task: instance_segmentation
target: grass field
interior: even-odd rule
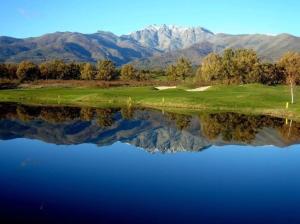
[[[289,88],[285,86],[270,87],[257,84],[237,86],[215,86],[204,92],[188,92],[182,89],[175,89],[160,91],[156,90],[152,87],[126,87],[104,88],[48,88],[0,90],[0,101],[5,102],[17,102],[29,104],[33,104],[56,105],[56,104],[67,105],[94,106],[92,107],[105,106],[113,106],[132,105],[148,107],[168,110],[213,111],[228,111],[246,113],[265,114],[283,117],[287,117],[300,120],[300,89],[296,88],[295,95],[296,103],[287,109],[285,107],[290,98]]]

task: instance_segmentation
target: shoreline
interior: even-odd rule
[[[128,106],[151,108],[161,110],[167,110],[184,111],[194,113],[209,111],[232,112],[250,114],[261,114],[291,119],[300,120],[300,104],[291,105],[289,109],[285,109],[285,103],[289,100],[288,89],[286,86],[282,86],[270,87],[253,84],[252,85],[236,86],[214,86],[203,92],[189,92],[182,89],[173,89],[161,91],[156,90],[152,87],[128,87],[106,88],[58,88],[22,89],[0,90],[0,102],[7,102],[37,105],[63,105],[67,106],[112,107]],[[300,92],[297,88],[296,95],[300,96]]]

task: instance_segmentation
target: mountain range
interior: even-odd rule
[[[180,57],[186,57],[191,60],[193,64],[200,64],[202,59],[211,52],[221,53],[225,48],[247,48],[256,50],[262,60],[269,61],[276,61],[284,53],[288,51],[296,51],[300,52],[300,38],[289,34],[272,35],[254,34],[235,35],[225,34],[216,34],[202,27],[184,27],[172,25],[152,25],[140,30],[128,34],[119,36],[109,32],[99,31],[93,34],[84,34],[76,32],[59,32],[47,34],[39,37],[19,38],[0,36],[0,62],[19,62],[23,60],[31,60],[38,63],[46,60],[55,59],[62,59],[66,61],[96,62],[97,60],[108,59],[114,61],[119,66],[128,63],[134,63],[137,67],[144,68],[160,68],[174,62]]]

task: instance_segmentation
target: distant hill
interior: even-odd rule
[[[300,52],[300,38],[287,34],[283,34],[275,36],[261,35],[258,34],[254,35],[238,35],[218,34],[211,38],[207,41],[203,41],[195,44],[187,48],[165,53],[147,58],[140,59],[134,62],[137,67],[144,68],[150,67],[159,68],[165,67],[169,64],[174,63],[177,59],[181,57],[185,57],[189,59],[193,64],[198,65],[200,64],[202,59],[208,54],[213,52],[220,53],[227,48],[243,48],[252,49],[256,51],[263,61],[268,61],[273,62],[278,60],[285,52],[290,51],[295,51]]]
[[[276,61],[281,55],[287,51],[300,51],[300,38],[287,34],[283,34],[275,36],[255,34],[256,35],[240,35],[216,34],[202,27],[186,27],[162,25],[153,25],[127,35],[118,36],[112,33],[102,31],[92,34],[85,34],[74,32],[59,32],[48,34],[38,37],[20,39],[11,37],[4,36],[0,37],[0,62],[19,62],[23,60],[31,60],[38,63],[51,59],[62,59],[66,61],[82,61],[95,62],[102,59],[108,59],[114,61],[117,65],[121,65],[134,62],[135,65],[142,68],[159,67],[163,67],[175,61],[182,56],[189,58],[195,64],[200,64],[201,60],[208,54],[212,52],[221,52],[227,48],[250,48],[256,50],[262,59],[268,61]]]
[[[210,42],[206,41],[205,41],[198,43],[191,46],[187,48],[175,51],[172,51],[153,56],[152,57],[144,58],[134,61],[133,63],[136,67],[144,69],[149,68],[157,69],[164,68],[171,64],[175,62],[178,58],[183,57],[187,58],[195,65],[199,64],[201,60],[202,59],[210,53],[213,52],[218,52],[222,50],[224,48],[220,49],[217,49],[215,45]]]
[[[51,59],[62,59],[66,61],[84,61],[95,62],[100,59],[109,59],[113,61],[118,65],[120,65],[136,59],[150,56],[159,51],[141,46],[138,42],[117,36],[111,33],[102,31],[94,34],[86,34],[67,32],[58,32],[44,35],[40,37],[22,39],[18,39],[9,37],[0,37],[0,60],[7,62],[19,62],[23,60],[28,59],[36,62],[40,62]]]

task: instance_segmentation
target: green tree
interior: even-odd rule
[[[277,65],[278,64],[266,63],[262,63],[260,66],[260,78],[259,82],[266,85],[272,85],[283,84],[285,81],[284,73],[283,68]]]
[[[181,80],[185,80],[187,77],[191,76],[192,71],[192,67],[191,63],[188,59],[184,58],[180,58],[180,60],[179,58],[176,65],[176,69],[177,79]]]
[[[96,79],[109,81],[109,80],[113,79],[113,77],[115,74],[115,66],[113,62],[108,60],[102,60],[104,61],[99,61],[97,64],[97,70]]]
[[[284,68],[286,78],[286,82],[290,85],[291,98],[291,102],[293,105],[294,101],[294,88],[296,84],[297,81],[300,80],[300,54],[298,53],[293,52],[289,52],[285,54],[284,54],[281,59],[280,59],[278,64]]]
[[[246,49],[239,49],[235,50],[231,49],[226,49],[222,56],[214,53],[212,53],[205,57],[201,65],[201,75],[203,80],[207,81],[220,80],[228,84],[233,83],[239,84],[248,83],[258,82],[260,77],[260,61],[255,51]]]
[[[218,54],[212,53],[209,54],[209,55],[204,58],[198,72],[197,73],[200,78],[198,79],[205,81],[211,81],[219,79],[221,77],[219,77],[222,72],[222,56],[221,58]]]
[[[176,63],[175,65],[171,65],[167,67],[166,73],[170,81],[171,80],[175,80],[173,81],[180,80],[184,80],[192,74],[192,69],[191,62],[188,60],[184,58],[179,58]]]
[[[17,75],[16,74],[18,67],[18,65],[16,64],[6,64],[7,72],[9,79],[17,79]]]
[[[151,75],[150,71],[146,70],[138,70],[136,74],[136,80],[140,81],[144,81],[149,80],[149,79]]]
[[[93,65],[89,63],[85,63],[82,67],[80,73],[80,78],[84,80],[90,80],[94,79],[94,74],[95,74],[94,70],[94,66]]]
[[[80,78],[80,65],[74,62],[67,64],[66,69],[65,77],[64,77],[65,79],[76,80]]]
[[[233,49],[229,48],[224,51],[222,57],[222,69],[220,74],[219,75],[219,79],[224,81],[228,83],[230,83],[230,79],[231,80],[238,75],[236,73],[235,63],[234,65],[235,52]]]
[[[255,51],[250,49],[237,49],[234,53],[233,65],[232,69],[234,70],[233,74],[235,75],[234,79],[236,80],[236,83],[242,83],[240,84],[247,83],[254,83],[259,81],[260,76],[259,69],[260,64],[260,60]]]
[[[7,68],[5,64],[0,64],[0,79],[5,79],[9,78],[9,76]]]
[[[41,78],[47,80],[50,78],[51,72],[49,65],[49,62],[46,62],[42,63],[39,65],[40,73]]]
[[[122,66],[120,74],[121,74],[120,78],[123,80],[135,80],[137,76],[137,70],[135,69],[133,65],[129,64]]]
[[[68,69],[66,63],[65,65],[64,61],[60,60],[56,60],[52,63],[54,63],[55,73],[55,77],[53,78],[58,79],[67,79],[67,73]]]
[[[23,61],[19,64],[16,74],[19,80],[33,80],[37,79],[40,73],[39,68],[37,65],[29,61]]]
[[[68,79],[68,66],[61,60],[51,60],[53,61],[48,61],[41,64],[40,65],[41,77],[44,79]]]
[[[169,65],[166,70],[166,74],[169,80],[176,80],[177,75],[176,72],[176,66],[174,65]]]

